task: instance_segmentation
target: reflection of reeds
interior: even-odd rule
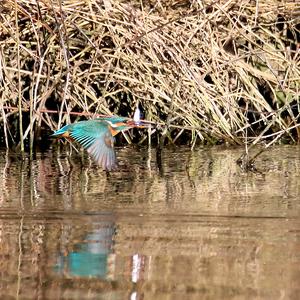
[[[237,4],[235,0],[229,1],[190,2],[190,1],[158,3],[147,2],[142,5],[137,1],[105,1],[101,4],[87,1],[17,1],[5,0],[1,9],[1,25],[2,31],[1,56],[2,120],[7,147],[10,139],[8,133],[20,130],[18,139],[22,150],[25,138],[29,137],[31,148],[40,128],[55,129],[59,126],[74,119],[70,113],[75,112],[92,115],[96,113],[131,116],[137,102],[142,106],[146,119],[163,125],[160,134],[172,141],[190,142],[193,146],[199,140],[214,143],[222,141],[238,144],[250,141],[256,143],[277,133],[295,142],[300,138],[298,125],[299,111],[298,103],[299,97],[299,3],[294,1],[280,3],[266,0],[258,2],[242,0]],[[18,107],[16,111],[3,107]],[[57,114],[49,114],[48,110],[55,110]]]
[[[162,156],[162,169],[158,169],[154,153],[139,152],[129,147],[118,151],[120,165],[118,171],[114,172],[109,176],[94,164],[84,153],[57,152],[54,150],[44,158],[39,154],[35,160],[31,160],[24,155],[22,162],[8,152],[5,157],[0,158],[0,188],[2,192],[0,196],[0,202],[3,210],[12,208],[18,211],[37,214],[41,211],[52,212],[86,212],[98,210],[104,211],[111,209],[129,212],[137,211],[146,214],[166,213],[183,214],[207,214],[211,215],[230,214],[269,214],[284,215],[298,211],[289,209],[297,204],[291,200],[288,208],[282,198],[293,196],[295,200],[300,191],[296,176],[286,176],[286,174],[298,174],[300,169],[299,152],[295,147],[273,150],[267,155],[262,155],[257,165],[262,175],[251,175],[243,174],[235,163],[241,150],[211,150],[205,149],[193,152],[187,151],[163,151]],[[264,200],[268,195],[272,195],[272,201]],[[264,211],[260,207],[260,201],[264,202]],[[278,156],[286,159],[278,160]]]
[[[0,277],[3,283],[0,294],[4,299],[19,293],[19,299],[29,295],[46,295],[50,299],[57,299],[70,294],[70,298],[84,299],[88,288],[89,296],[117,290],[119,299],[120,292],[136,290],[144,291],[146,299],[159,299],[159,293],[178,294],[190,292],[195,296],[188,299],[201,299],[201,295],[220,289],[220,296],[232,290],[244,290],[246,281],[252,294],[254,290],[259,294],[263,290],[264,295],[274,295],[274,281],[279,295],[285,289],[298,289],[298,265],[295,261],[299,247],[299,199],[300,191],[298,175],[300,170],[299,149],[295,147],[278,147],[273,149],[270,156],[262,156],[261,166],[266,168],[264,176],[241,173],[235,163],[239,150],[201,149],[192,153],[188,150],[163,153],[164,174],[159,173],[152,158],[149,163],[136,163],[144,154],[128,148],[118,152],[121,157],[122,167],[109,177],[99,168],[82,161],[80,155],[71,156],[64,152],[58,155],[53,150],[47,155],[31,160],[25,157],[22,164],[8,150],[5,157],[0,157],[0,202],[1,206],[0,227],[0,250],[2,271]],[[112,247],[107,263],[108,280],[104,278],[82,277],[71,273],[67,260],[70,253],[79,253],[81,249],[78,245],[83,243],[87,246],[89,242],[100,244],[94,237],[87,238],[88,234],[105,226],[114,228],[104,244]],[[55,267],[60,257],[65,263],[58,274]],[[134,266],[132,258],[137,256],[139,260]],[[280,276],[283,269],[288,276]],[[126,157],[129,167],[124,166]],[[130,298],[126,295],[120,299]]]

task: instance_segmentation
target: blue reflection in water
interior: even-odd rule
[[[76,244],[71,248],[75,249],[66,255],[60,254],[57,260],[57,263],[54,270],[62,275],[67,273],[68,276],[85,277],[96,277],[105,278],[107,273],[107,265],[108,255],[112,252],[113,236],[115,232],[114,223],[111,222],[107,223],[101,223],[102,227],[94,230],[85,237],[81,243]]]

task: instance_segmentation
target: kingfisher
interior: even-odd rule
[[[51,136],[59,138],[63,137],[72,141],[74,140],[78,142],[91,156],[104,170],[109,171],[116,169],[117,163],[116,154],[114,148],[115,135],[122,131],[137,127],[138,128],[144,128],[146,125],[135,116],[134,119],[116,116],[110,117],[102,117],[94,119],[76,122],[71,124],[66,125],[54,132]]]

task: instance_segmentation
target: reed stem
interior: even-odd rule
[[[23,127],[22,106],[22,90],[21,73],[21,69],[20,58],[21,60],[20,53],[20,37],[19,33],[18,16],[18,11],[17,0],[14,1],[15,5],[15,17],[16,37],[17,57],[17,69],[18,69],[17,73],[18,83],[18,101],[19,121],[19,126],[20,148],[21,152],[24,152],[24,146],[23,131]]]

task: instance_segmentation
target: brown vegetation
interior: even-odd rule
[[[73,112],[91,115],[100,114],[131,116],[136,106],[140,106],[146,119],[161,125],[152,129],[152,133],[160,129],[159,136],[167,137],[170,141],[194,144],[198,141],[209,143],[226,142],[232,144],[256,143],[265,139],[274,140],[286,136],[289,141],[296,142],[300,140],[299,117],[300,63],[300,5],[298,1],[245,0],[195,1],[179,0],[175,1],[49,0],[3,0],[1,6],[0,37],[0,52],[1,126],[4,133],[2,142],[9,146],[12,141],[19,142],[23,150],[23,141],[29,138],[31,145],[42,129],[56,129],[63,124],[74,120]]]

